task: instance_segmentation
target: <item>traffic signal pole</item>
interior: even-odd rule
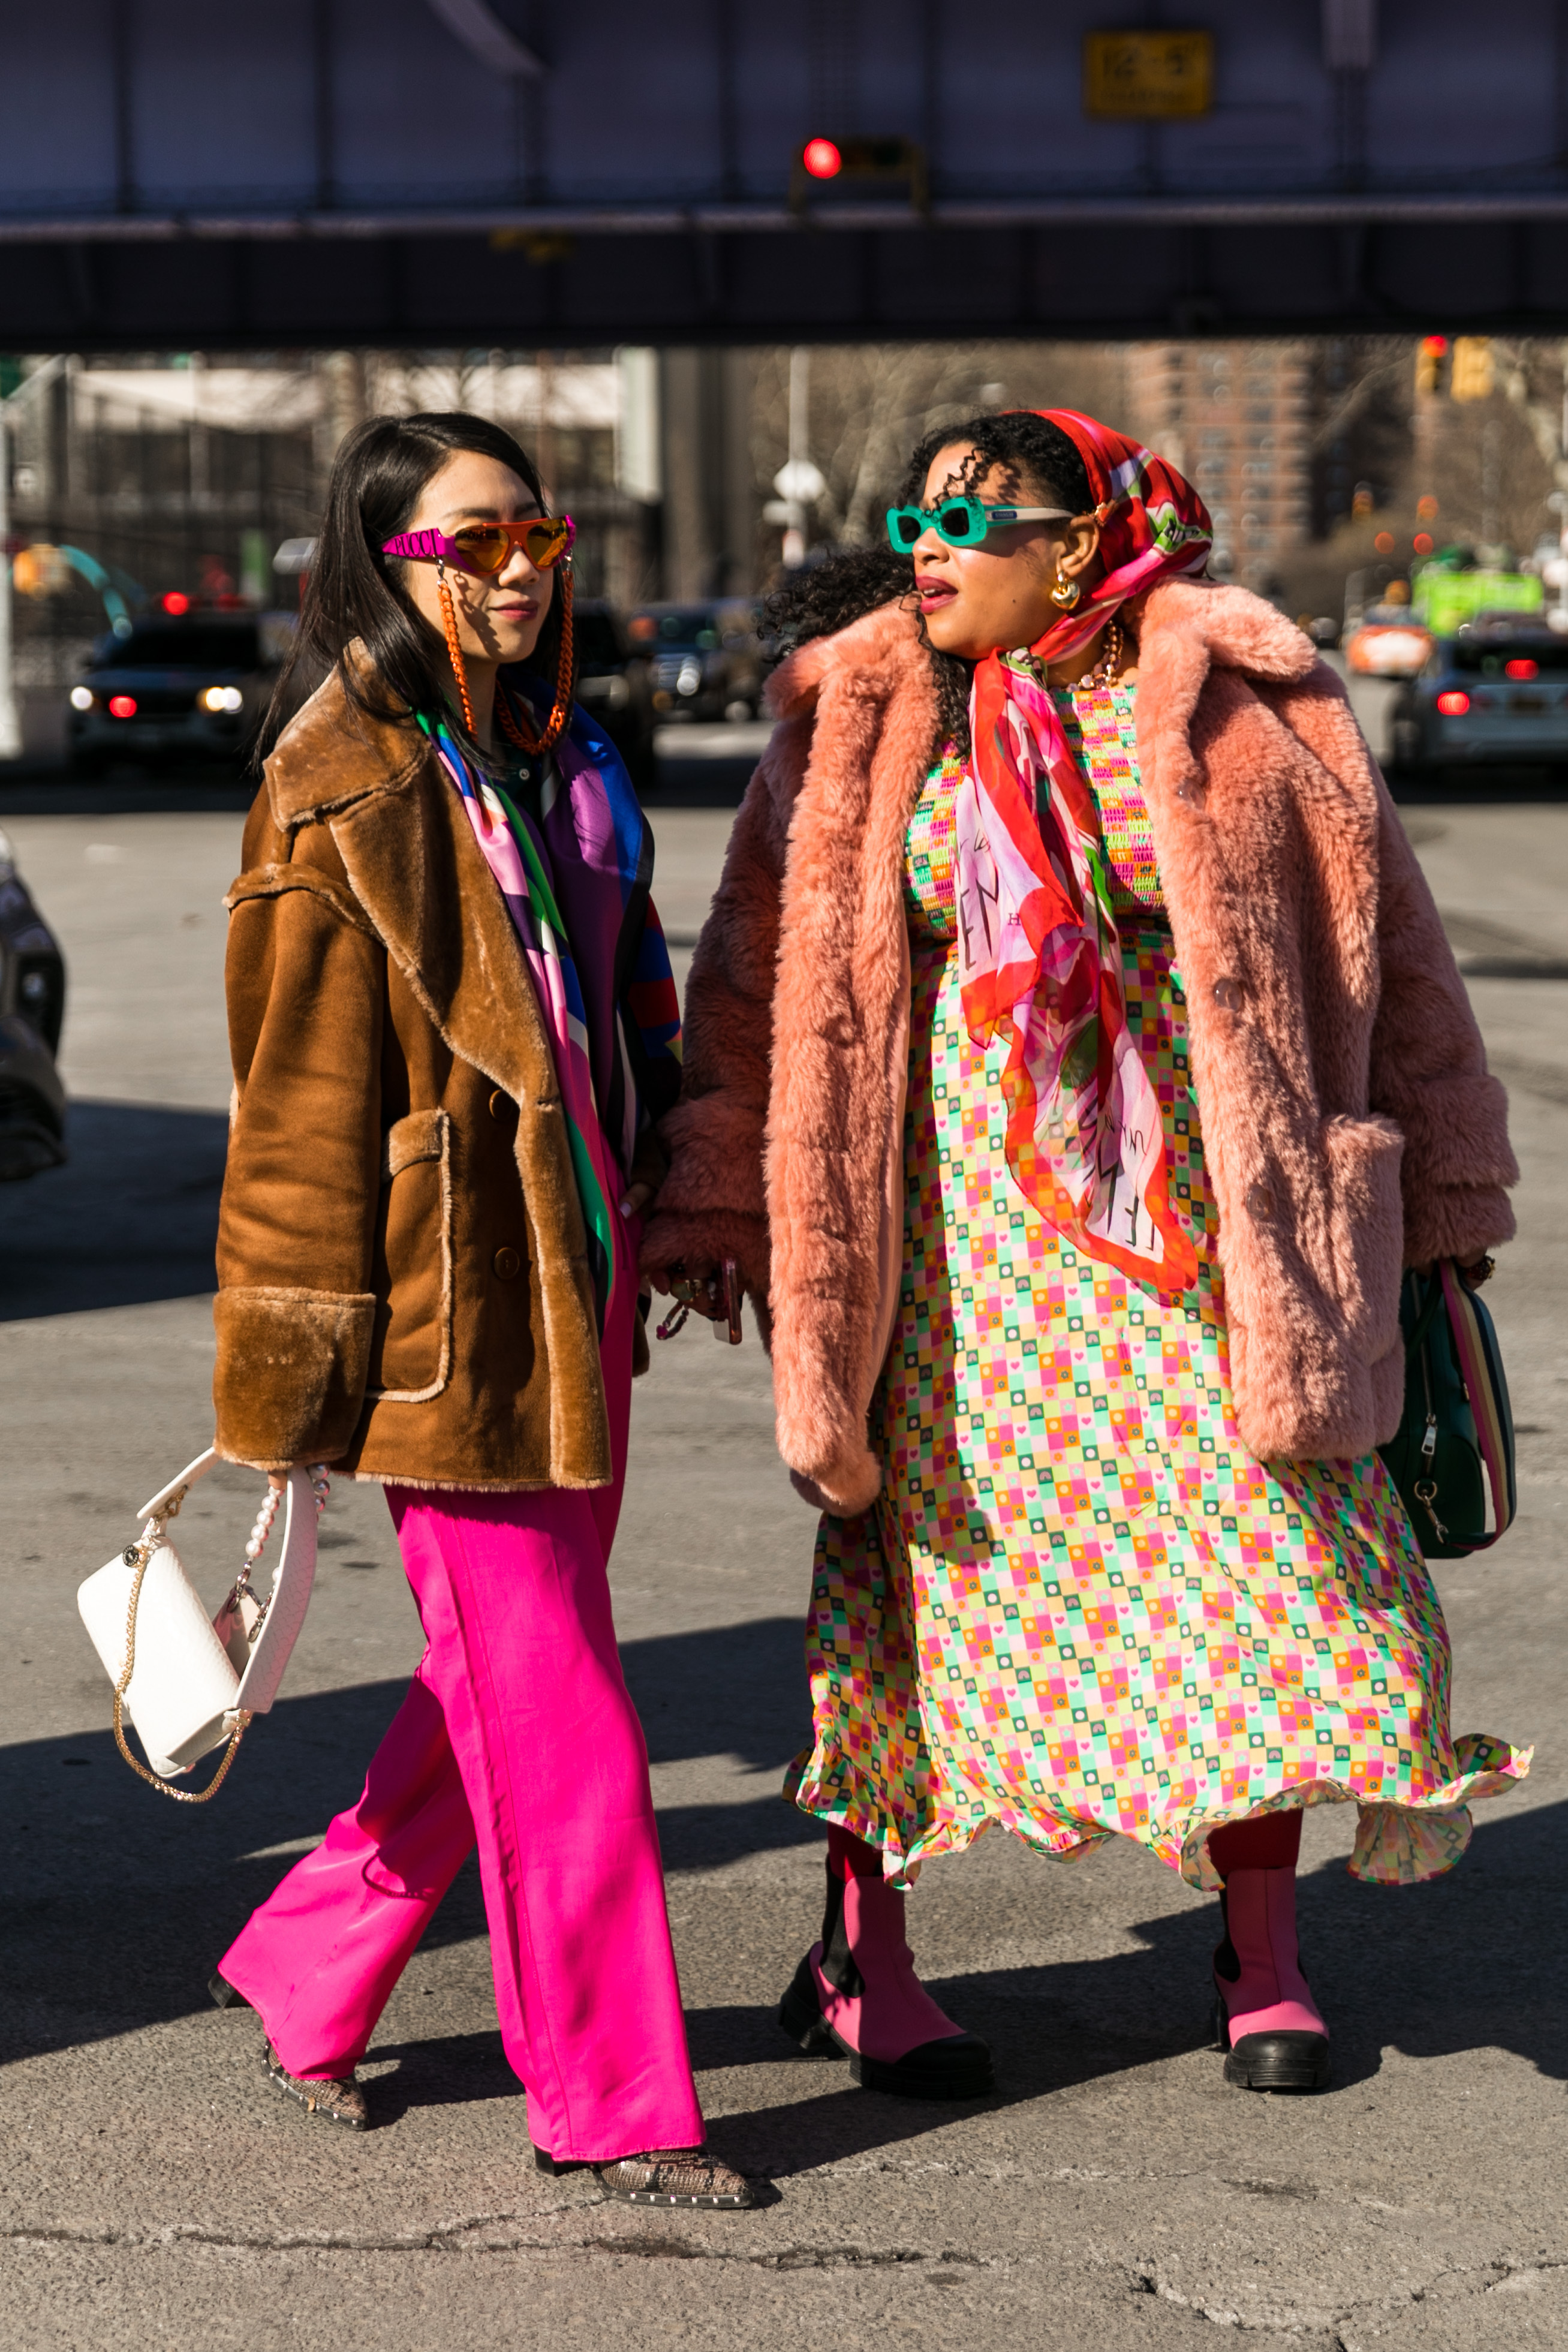
[[[22,404],[52,383],[68,364],[68,354],[50,357],[0,403],[0,761],[20,758],[24,742],[15,688],[13,620],[13,580],[10,544],[10,420]]]

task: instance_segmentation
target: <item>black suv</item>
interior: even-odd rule
[[[754,719],[761,706],[763,663],[755,604],[736,600],[701,604],[656,604],[640,607],[631,618],[630,632],[634,650],[648,659],[655,719],[661,720]]]
[[[0,1182],[26,1178],[65,1161],[65,1097],[55,1062],[62,1025],[65,999],[65,972],[62,953],[17,873],[10,840],[0,832]]]
[[[99,642],[80,683],[70,690],[68,736],[73,769],[78,775],[96,775],[115,763],[189,760],[235,763],[245,759],[256,735],[287,645],[288,615],[203,613],[179,617],[161,615],[137,620],[125,636],[108,635]]]
[[[578,672],[576,698],[590,717],[601,726],[620,752],[634,785],[643,792],[654,782],[653,711],[647,664],[634,648],[623,617],[612,604],[601,600],[574,600],[573,625]]]

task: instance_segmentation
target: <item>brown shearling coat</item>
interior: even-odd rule
[[[594,1487],[612,1478],[610,1443],[586,1238],[549,1041],[509,915],[457,796],[419,731],[359,715],[332,677],[280,738],[246,828],[243,871],[232,891],[226,982],[235,1095],[218,1244],[216,1444],[225,1457],[270,1468],[321,1457],[346,1473],[426,1487]]]
[[[1196,1094],[1219,1213],[1234,1397],[1243,1442],[1259,1457],[1354,1458],[1394,1434],[1405,1381],[1397,1308],[1402,1266],[1440,1255],[1469,1256],[1512,1234],[1506,1111],[1427,886],[1338,682],[1298,630],[1245,590],[1180,581],[1157,585],[1132,614],[1138,632],[1137,734],[1141,772],[1188,1013]],[[645,1273],[683,1258],[693,1274],[731,1254],[770,1328],[779,1449],[804,1492],[842,1512],[865,1508],[882,1484],[866,1423],[896,1313],[903,1227],[903,1116],[909,1010],[909,955],[903,898],[904,835],[936,744],[935,686],[910,614],[892,605],[793,655],[771,681],[778,725],[737,817],[721,884],[687,983],[683,1098],[663,1128],[673,1161],[643,1249]]]

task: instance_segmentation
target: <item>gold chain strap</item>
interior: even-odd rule
[[[141,1589],[151,1558],[162,1538],[167,1519],[176,1517],[188,1489],[181,1488],[161,1517],[151,1520],[139,1544],[127,1549],[127,1559],[135,1558],[135,1570],[129,1603],[125,1664],[113,1693],[113,1727],[116,1743],[125,1761],[149,1785],[175,1802],[204,1804],[216,1794],[228,1773],[241,1740],[253,1717],[248,1711],[240,1710],[226,1750],[213,1780],[201,1792],[177,1790],[142,1763],[129,1748],[123,1730],[123,1701],[134,1672],[136,1623]]]

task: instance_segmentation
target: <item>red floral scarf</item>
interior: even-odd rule
[[[982,1048],[999,1034],[1009,1046],[1003,1076],[1008,1165],[1022,1192],[1076,1248],[1166,1292],[1188,1289],[1197,1278],[1195,1248],[1167,1201],[1162,1108],[1127,1022],[1120,956],[1096,803],[1045,687],[1020,659],[995,652],[977,666],[971,696],[971,756],[957,794],[956,859],[961,997],[970,1039]],[[1163,577],[1203,572],[1212,540],[1210,519],[1197,493],[1174,469],[1123,436],[1074,411],[1040,412],[1070,436],[1084,460],[1100,522],[1104,576],[1090,598],[1055,622],[1028,651],[1040,669],[1083,648],[1121,604]]]

